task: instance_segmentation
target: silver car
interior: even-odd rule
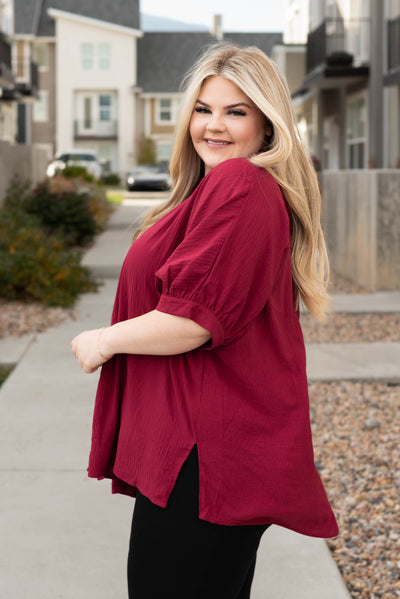
[[[88,173],[96,179],[100,178],[102,174],[102,167],[96,155],[92,150],[77,149],[70,150],[58,153],[50,164],[48,165],[46,173],[48,177],[52,177],[58,173],[61,173],[64,168],[71,165],[84,167]]]

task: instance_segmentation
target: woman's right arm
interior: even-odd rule
[[[75,337],[71,343],[71,348],[81,367],[87,373],[93,373],[105,362],[116,354],[167,355],[174,355],[187,352],[201,346],[209,340],[211,336],[209,332],[191,319],[154,310],[138,317],[117,323],[108,327],[86,331]]]

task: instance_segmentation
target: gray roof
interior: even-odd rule
[[[47,13],[48,8],[53,8],[64,11],[135,29],[140,29],[139,0],[14,0],[14,25],[16,34],[32,34],[40,36],[55,36],[55,21],[49,17]]]
[[[165,93],[178,92],[183,77],[206,46],[216,42],[216,38],[207,33],[199,32],[150,32],[144,34],[143,38],[138,40],[138,85],[146,93]],[[282,33],[224,33],[224,40],[234,42],[242,46],[254,45],[258,47],[270,56],[274,45],[282,42]]]

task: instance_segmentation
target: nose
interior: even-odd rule
[[[207,129],[211,131],[221,131],[225,130],[225,123],[223,118],[223,114],[218,111],[215,111],[210,114],[207,124]]]

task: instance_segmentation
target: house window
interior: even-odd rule
[[[348,168],[353,169],[365,168],[366,127],[366,104],[365,97],[359,97],[349,102],[347,113],[347,120],[348,126],[347,128]]]
[[[34,103],[33,108],[33,122],[48,122],[48,92],[43,90],[39,91],[39,96],[38,100]]]
[[[100,121],[110,121],[111,119],[111,103],[112,105],[111,95],[107,94],[101,94],[99,97],[99,113]]]
[[[172,143],[165,142],[161,142],[157,144],[157,161],[160,163],[169,163],[171,156],[173,147]]]
[[[109,43],[100,43],[98,46],[98,62],[100,70],[110,70],[111,66],[111,47]]]
[[[84,116],[83,123],[83,127],[85,130],[92,129],[92,97],[88,96],[89,97],[84,97],[83,102],[83,110]]]
[[[35,44],[33,54],[33,58],[36,63],[41,70],[44,70],[48,68],[49,61],[48,48],[47,44]]]
[[[81,65],[83,70],[92,70],[94,66],[94,49],[93,44],[89,43],[81,43]]]
[[[160,98],[158,102],[158,121],[162,124],[172,124],[174,123],[172,107],[172,100],[169,98]]]

